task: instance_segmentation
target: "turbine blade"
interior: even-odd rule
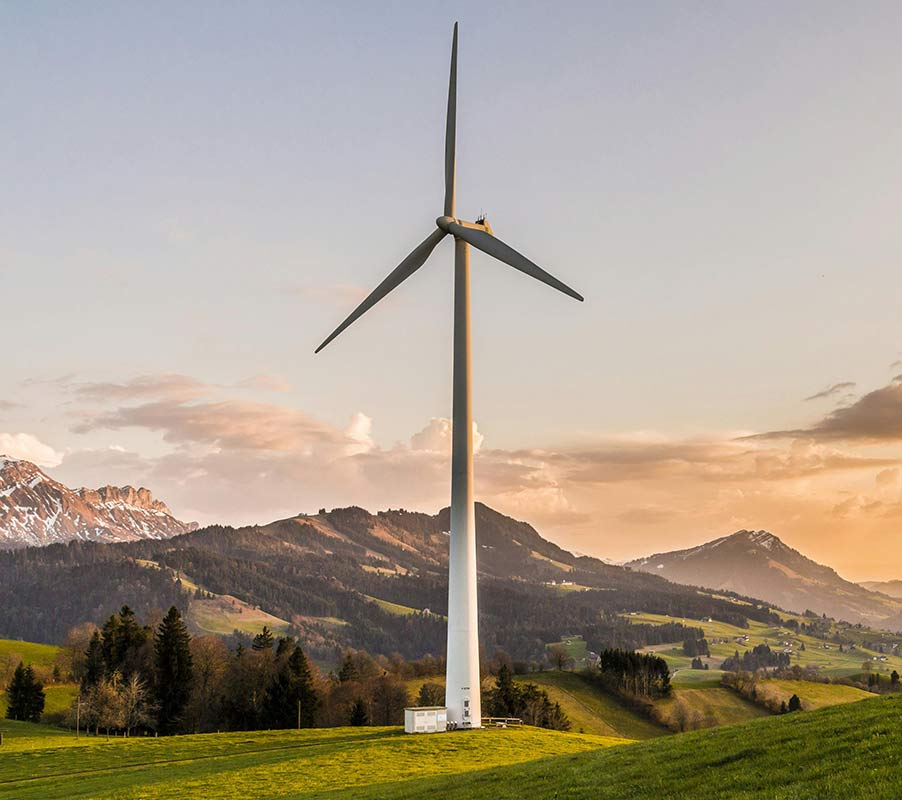
[[[581,302],[585,299],[578,293],[506,244],[499,239],[485,231],[477,228],[466,227],[456,223],[450,223],[447,231],[485,253]]]
[[[445,184],[444,215],[453,217],[455,200],[455,162],[456,140],[456,112],[458,23],[455,21],[453,34],[446,126],[445,153]]]
[[[333,332],[314,352],[318,353],[342,332],[423,265],[439,241],[446,235],[444,231],[438,229],[432,233],[407,256]]]

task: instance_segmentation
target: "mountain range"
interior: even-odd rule
[[[11,549],[77,540],[108,542],[166,538],[197,529],[197,524],[178,521],[164,502],[154,499],[150,491],[144,488],[105,486],[98,489],[71,489],[51,478],[33,463],[0,455],[0,549]]]
[[[859,585],[870,591],[879,592],[894,598],[902,599],[902,580],[891,580],[889,581],[879,581],[861,582]]]
[[[99,624],[126,603],[143,619],[155,619],[161,609],[178,604],[195,633],[225,634],[259,632],[262,625],[299,637],[313,656],[333,661],[338,650],[351,647],[389,655],[396,651],[408,658],[444,652],[449,509],[429,514],[394,509],[373,514],[352,506],[245,528],[213,526],[169,538],[107,543],[78,540],[0,553],[0,637],[61,642],[72,627],[87,621]],[[476,504],[481,633],[481,644],[488,655],[500,646],[518,660],[543,659],[545,646],[566,634],[583,636],[590,648],[616,647],[633,648],[702,636],[690,621],[709,617],[742,626],[751,618],[771,623],[777,620],[768,607],[750,599],[714,594],[568,552],[541,537],[532,526]],[[687,623],[637,624],[630,611],[685,617]]]
[[[818,563],[785,544],[776,536],[766,531],[741,530],[693,548],[656,554],[629,562],[629,567],[661,576],[675,582],[734,592],[763,599],[787,610],[801,612],[808,610],[850,622],[902,629],[902,602],[885,589],[881,593],[843,579],[831,568]]]
[[[0,549],[12,551],[0,556],[0,635],[58,642],[70,627],[84,621],[100,622],[124,602],[147,614],[176,602],[186,606],[195,631],[225,633],[266,625],[293,632],[322,650],[346,646],[410,654],[440,651],[441,623],[447,598],[448,508],[433,515],[401,509],[370,513],[354,506],[243,528],[216,526],[203,529],[180,521],[146,489],[107,486],[96,490],[67,488],[28,461],[0,458]],[[476,504],[481,615],[494,619],[486,646],[500,645],[524,656],[568,629],[604,645],[635,643],[636,630],[625,631],[621,614],[642,611],[698,619],[706,616],[736,623],[748,618],[768,619],[770,605],[797,612],[810,611],[853,622],[902,630],[902,600],[893,596],[894,584],[881,584],[878,592],[845,580],[830,568],[814,562],[766,531],[740,531],[691,549],[657,554],[619,566],[567,551],[542,537],[532,526]],[[657,637],[645,631],[642,641]]]

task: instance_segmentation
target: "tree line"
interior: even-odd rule
[[[257,635],[230,648],[220,636],[191,636],[177,606],[143,624],[129,606],[123,606],[99,627],[79,625],[68,637],[66,649],[71,655],[71,674],[79,682],[79,693],[68,714],[67,724],[95,734],[170,734],[220,731],[356,725],[402,725],[405,706],[444,704],[444,687],[436,681],[424,680],[416,699],[407,690],[412,679],[439,676],[444,672],[444,660],[430,656],[411,661],[398,654],[377,657],[360,650],[345,650],[334,670],[324,671],[309,659],[300,644],[291,636],[277,636],[266,626]],[[484,665],[485,673],[498,676],[494,686],[485,690],[485,712],[495,716],[519,716],[528,724],[565,730],[570,724],[559,705],[550,701],[544,689],[512,682],[512,660],[501,651]],[[19,666],[10,685],[10,710],[20,719],[39,720],[43,709],[43,692],[31,667]],[[39,690],[41,697],[40,708],[35,699]]]

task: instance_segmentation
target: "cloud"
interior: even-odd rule
[[[0,453],[18,459],[30,461],[42,467],[54,467],[63,462],[63,455],[50,446],[42,442],[36,437],[27,433],[0,433]]]
[[[357,455],[369,452],[374,449],[375,445],[371,436],[372,428],[372,419],[361,412],[357,412],[352,418],[351,422],[344,432],[351,443],[345,449],[346,455]]]
[[[0,411],[10,411],[14,409],[22,407],[22,404],[10,401],[4,400],[0,400]]]
[[[855,453],[836,436],[810,433],[827,425],[860,431],[868,418],[886,408],[891,408],[893,385],[865,396],[791,438],[737,438],[736,432],[718,431],[681,439],[647,432],[601,438],[574,446],[519,449],[489,448],[474,425],[476,497],[503,512],[532,523],[563,546],[618,560],[690,545],[743,527],[772,529],[798,547],[808,537],[821,561],[831,560],[818,550],[832,538],[837,549],[845,548],[851,531],[867,531],[878,543],[881,529],[901,508],[902,459],[890,446]],[[76,431],[93,434],[87,449],[69,451],[54,475],[71,484],[129,483],[148,486],[182,518],[231,524],[264,523],[301,512],[354,504],[369,508],[402,507],[433,512],[449,502],[450,420],[436,416],[405,440],[386,447],[378,443],[373,419],[361,410],[345,424],[333,424],[286,404],[217,397],[223,387],[196,381],[174,397],[128,395],[119,404],[77,413]],[[98,446],[103,431],[133,430],[159,436],[163,453],[150,458],[114,446]],[[113,386],[145,390],[136,378]],[[129,443],[135,439],[116,436],[111,441]],[[192,396],[200,385],[208,394]],[[878,395],[877,410],[868,405]],[[884,436],[877,444],[894,444]]]
[[[670,520],[673,516],[673,512],[667,509],[647,506],[629,508],[617,515],[619,519],[630,524],[645,526],[646,525],[658,525]]]
[[[853,382],[841,382],[832,385],[815,394],[803,399],[806,401],[811,401],[830,397],[834,395],[842,393],[855,387],[857,383]]]
[[[897,368],[902,367],[902,360],[896,360],[892,364],[891,363],[889,368],[892,370]]]
[[[90,383],[73,383],[68,381],[62,385],[68,389],[77,397],[82,400],[98,402],[119,402],[152,398],[164,398],[172,400],[187,400],[201,397],[210,389],[209,385],[189,376],[174,374],[154,374],[139,376],[125,383],[98,382]]]
[[[186,403],[168,400],[133,406],[123,406],[109,413],[85,415],[73,430],[78,433],[107,429],[142,428],[161,433],[163,440],[175,444],[198,444],[237,450],[293,451],[310,452],[317,446],[330,444],[340,446],[350,442],[346,435],[300,411],[273,404],[231,400],[219,402]]]
[[[452,437],[452,421],[447,418],[432,418],[427,426],[411,437],[410,444],[412,449],[431,452],[450,454]],[[480,433],[476,422],[473,421],[473,452],[478,454],[484,441],[484,436]]]
[[[894,487],[898,484],[900,475],[900,469],[897,467],[882,470],[875,476],[875,483],[878,488]]]
[[[867,393],[851,405],[838,408],[810,428],[791,430],[780,430],[754,435],[746,438],[770,439],[804,437],[823,441],[828,440],[870,443],[902,441],[902,382],[894,382],[884,387]]]

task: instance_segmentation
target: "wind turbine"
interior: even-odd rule
[[[445,145],[445,190],[443,215],[436,219],[436,229],[405,258],[316,349],[317,354],[354,322],[422,266],[439,242],[447,235],[453,236],[455,247],[451,496],[451,514],[446,682],[446,701],[448,720],[453,727],[474,728],[481,726],[481,712],[477,598],[476,533],[473,482],[473,433],[471,395],[470,285],[469,245],[581,302],[582,296],[496,237],[484,216],[471,223],[455,217],[455,166],[458,23],[454,24],[452,45]]]

